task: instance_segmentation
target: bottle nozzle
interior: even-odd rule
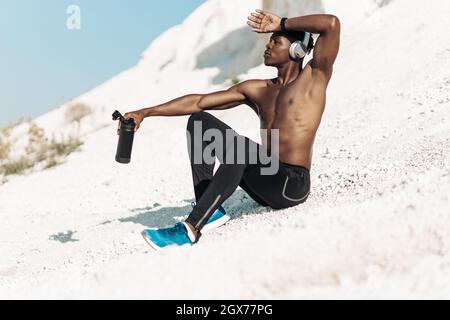
[[[123,116],[120,112],[116,110],[112,115],[112,119],[115,121],[119,119],[122,121],[124,121],[124,117]]]

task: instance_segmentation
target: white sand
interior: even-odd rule
[[[155,252],[142,239],[139,232],[146,227],[171,225],[188,214],[193,191],[185,141],[186,117],[146,119],[136,137],[131,164],[122,166],[114,162],[117,137],[109,115],[117,108],[125,112],[171,99],[185,93],[208,92],[222,88],[218,66],[224,71],[223,79],[238,70],[246,70],[241,79],[270,77],[275,70],[260,65],[265,36],[257,36],[245,30],[245,16],[260,5],[260,1],[221,1],[206,2],[180,26],[173,28],[156,40],[144,54],[139,64],[78,99],[96,108],[94,115],[84,120],[80,128],[85,142],[81,151],[70,155],[65,164],[49,170],[9,177],[9,182],[0,186],[0,298],[136,298],[140,299],[255,298],[450,298],[450,127],[449,123],[450,91],[450,40],[448,36],[450,4],[446,1],[431,0],[363,1],[339,8],[336,1],[324,1],[324,11],[338,15],[343,26],[341,48],[328,91],[326,110],[315,142],[311,194],[306,203],[286,210],[273,211],[260,207],[239,189],[223,204],[234,219],[227,226],[203,236],[198,245]],[[240,131],[256,139],[259,120],[247,107],[213,113]],[[35,120],[49,132],[70,132],[63,120],[66,105]],[[23,125],[14,131],[19,144],[28,125]],[[293,11],[302,12],[292,1],[286,1]]]

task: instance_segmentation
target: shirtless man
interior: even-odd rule
[[[193,143],[188,141],[196,200],[196,204],[185,222],[181,222],[170,228],[143,231],[144,238],[156,250],[172,245],[192,244],[198,241],[202,231],[223,224],[229,219],[221,205],[240,185],[255,201],[262,205],[277,209],[291,207],[304,202],[310,193],[310,173],[314,140],[325,107],[327,87],[332,75],[333,65],[338,54],[340,37],[340,21],[335,15],[319,14],[288,18],[283,18],[264,10],[257,10],[248,17],[247,25],[256,33],[273,33],[264,53],[264,65],[276,67],[278,71],[278,78],[266,80],[248,80],[231,87],[227,90],[206,94],[193,94],[184,96],[163,104],[125,114],[125,119],[133,118],[136,123],[136,131],[145,117],[156,116],[170,116],[191,115],[188,122],[188,132],[193,133],[196,122],[202,125],[202,133],[209,129],[216,129],[223,133],[232,128],[203,110],[222,110],[245,104],[251,107],[259,116],[262,129],[278,129],[279,139],[278,151],[279,169],[275,175],[262,175],[260,169],[265,166],[260,162],[250,164],[247,150],[245,163],[221,163],[213,177],[214,165],[203,163],[193,163],[192,154],[194,150]],[[313,58],[303,67],[304,56],[314,47]],[[257,148],[272,149],[268,138],[265,144],[257,144]],[[315,47],[310,33],[319,34]],[[209,143],[201,143],[201,152]],[[246,137],[247,143],[256,144]],[[296,47],[291,46],[297,41]]]

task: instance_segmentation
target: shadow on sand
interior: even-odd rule
[[[187,199],[182,201],[186,202],[186,206],[176,207],[163,207],[156,203],[153,207],[137,208],[130,210],[137,213],[136,215],[118,219],[119,222],[130,222],[141,225],[147,228],[160,228],[174,225],[174,224],[187,218],[192,209],[191,204],[190,203],[195,199]],[[233,193],[233,195],[224,202],[223,205],[228,215],[230,215],[231,219],[236,219],[244,215],[264,213],[269,211],[269,209],[260,205],[252,200],[248,194],[242,190],[238,190]]]
[[[220,84],[230,77],[249,72],[248,70],[259,65],[263,62],[263,55],[265,44],[265,38],[260,36],[253,32],[247,27],[243,27],[229,33],[223,38],[207,47],[198,55],[195,68],[197,69],[217,67],[220,71],[212,80],[213,84]]]

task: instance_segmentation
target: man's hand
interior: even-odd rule
[[[137,111],[129,112],[124,114],[124,119],[127,120],[132,118],[134,121],[136,125],[135,128],[135,133],[139,128],[141,123],[144,119],[144,115],[143,111],[139,110]],[[119,135],[120,132],[121,122],[120,120],[118,124],[117,134]]]
[[[276,32],[281,31],[281,25],[280,27],[281,18],[276,15],[264,10],[256,9],[256,13],[252,13],[248,18],[247,24],[252,27],[252,31],[259,33],[265,33]]]

